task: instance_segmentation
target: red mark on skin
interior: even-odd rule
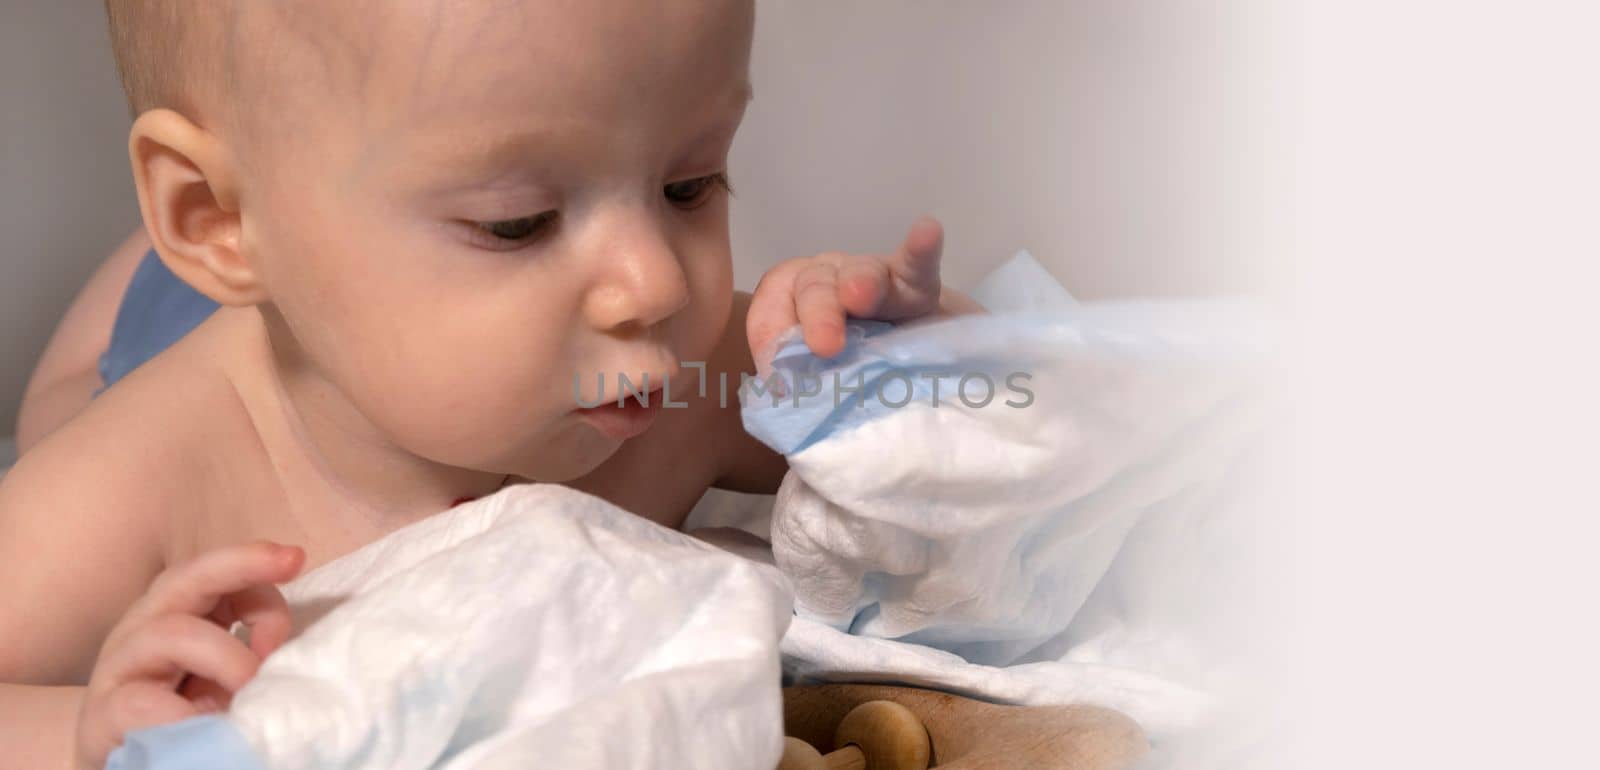
[[[451,503],[450,507],[453,508],[466,503],[480,499],[481,496],[465,496],[457,498]],[[512,476],[508,475],[502,479],[496,490],[503,488],[511,481]]]

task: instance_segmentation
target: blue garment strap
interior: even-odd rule
[[[216,311],[218,305],[183,282],[168,269],[152,249],[142,259],[122,300],[114,325],[110,346],[99,359],[99,370],[104,389],[176,342]]]
[[[177,722],[133,731],[126,735],[123,744],[112,752],[108,759],[106,770],[264,770],[262,762],[236,727],[225,718],[218,715],[203,715]]]

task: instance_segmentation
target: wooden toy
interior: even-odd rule
[[[829,684],[786,688],[783,692],[787,745],[777,770],[1012,770],[1115,770],[1129,766],[1148,749],[1140,728],[1127,717],[1112,710],[1090,706],[1007,706],[921,688],[866,684]]]

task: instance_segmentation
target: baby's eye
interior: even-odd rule
[[[681,208],[690,209],[695,208],[704,203],[715,189],[719,187],[731,193],[731,187],[724,171],[710,175],[671,183],[662,188],[668,200]]]
[[[473,223],[476,230],[488,236],[492,246],[501,247],[512,247],[530,239],[544,231],[555,220],[556,211],[547,211],[536,215],[492,222],[477,222]]]

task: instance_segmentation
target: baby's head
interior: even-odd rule
[[[191,285],[225,305],[261,307],[281,374],[294,386],[351,404],[387,440],[440,464],[547,480],[568,480],[594,467],[620,445],[575,416],[574,374],[582,374],[584,400],[593,402],[600,372],[613,398],[618,372],[656,385],[682,361],[704,360],[723,330],[732,298],[725,159],[750,94],[747,75],[754,9],[751,0],[206,0],[108,0],[118,58],[136,115],[129,145],[145,220],[164,261]]]

